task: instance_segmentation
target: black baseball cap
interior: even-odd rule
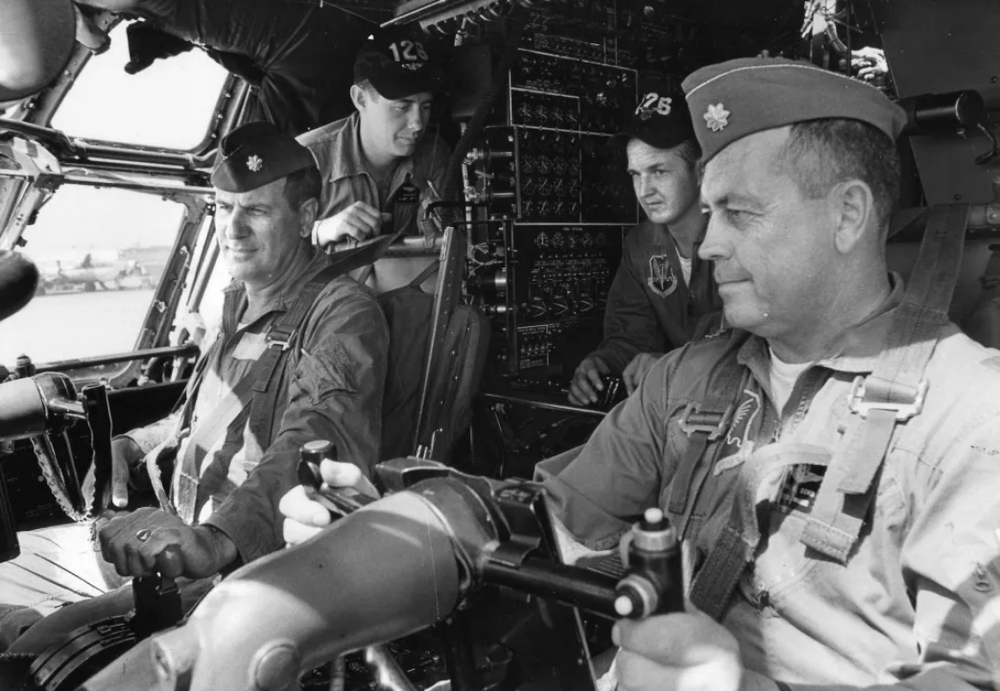
[[[382,97],[391,100],[396,100],[418,93],[438,91],[440,87],[440,76],[430,55],[428,41],[418,35],[389,30],[370,37],[359,52],[354,65],[354,78],[355,84],[367,79]]]
[[[655,148],[662,149],[670,149],[688,141],[697,141],[687,103],[682,91],[648,91],[640,99],[634,112],[628,119],[623,129],[611,138],[611,145],[623,151],[630,140],[636,138]]]

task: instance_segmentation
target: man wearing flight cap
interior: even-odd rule
[[[620,375],[629,395],[658,357],[690,340],[703,317],[721,309],[710,266],[696,257],[707,221],[700,208],[696,164],[701,155],[683,94],[660,89],[643,95],[626,128],[610,140],[614,152],[626,161],[637,199],[648,219],[627,232],[620,265],[609,290],[604,323],[604,340],[575,369],[568,400],[580,406],[595,403],[603,386],[601,374]]]
[[[692,343],[656,362],[635,394],[608,415],[576,458],[557,457],[539,465],[557,516],[575,538],[592,549],[608,549],[646,507],[660,506],[683,537],[690,610],[616,624],[617,660],[610,678],[626,690],[655,689],[990,689],[1000,682],[1000,378],[1000,353],[975,344],[946,319],[949,288],[937,288],[935,271],[915,271],[905,293],[901,277],[887,270],[885,245],[891,211],[899,190],[899,164],[894,144],[905,114],[873,87],[807,64],[775,59],[743,59],[699,69],[683,82],[703,157],[702,200],[710,219],[698,256],[713,263],[729,330]],[[928,212],[929,237],[964,231],[965,217],[958,207],[939,207]],[[930,265],[954,250],[944,245],[928,255]]]
[[[268,122],[244,124],[224,138],[211,180],[216,192],[215,230],[221,259],[233,280],[226,290],[221,324],[195,370],[182,409],[159,423],[114,438],[114,504],[124,508],[128,500],[126,485],[129,475],[155,487],[161,509],[144,508],[111,519],[99,529],[100,551],[122,577],[153,573],[197,579],[182,586],[185,607],[191,606],[219,572],[283,547],[278,499],[297,482],[295,472],[300,445],[320,438],[334,442],[340,459],[354,465],[357,476],[368,475],[380,454],[382,401],[387,365],[388,329],[381,309],[369,290],[337,271],[309,240],[318,205],[320,178],[309,150]],[[94,619],[128,612],[132,593],[127,587],[60,610],[34,626],[13,645],[12,651],[40,652],[74,628]],[[160,480],[159,465],[167,449],[177,449],[170,483]]]
[[[440,75],[424,39],[401,31],[385,30],[370,38],[359,52],[354,65],[354,84],[351,88],[351,98],[358,111],[350,116],[300,135],[299,139],[314,155],[322,177],[322,189],[313,240],[322,247],[349,238],[362,240],[381,234],[384,225],[409,234],[417,234],[420,207],[438,199],[444,187],[449,148],[440,136],[425,138],[435,94],[441,89]]]
[[[683,83],[705,163],[701,198],[711,216],[698,256],[713,263],[729,330],[686,345],[656,362],[633,395],[607,414],[583,449],[539,464],[554,515],[576,539],[593,550],[610,549],[648,507],[661,507],[683,539],[689,612],[618,621],[613,638],[621,648],[608,681],[627,691],[918,689],[996,689],[1000,678],[1000,352],[977,345],[947,320],[948,286],[937,286],[938,256],[956,260],[954,247],[944,244],[920,259],[905,293],[901,277],[887,270],[885,240],[900,181],[895,142],[904,122],[904,112],[871,86],[809,65],[776,59],[730,61],[696,71]],[[285,498],[285,535],[306,536],[324,522],[313,503]],[[963,209],[937,206],[929,211],[926,234],[931,240],[965,232]]]

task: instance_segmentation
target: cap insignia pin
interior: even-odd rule
[[[706,122],[707,127],[714,132],[718,132],[724,129],[728,124],[728,119],[730,112],[725,109],[722,103],[713,105],[709,105],[706,112],[703,116]]]
[[[246,164],[248,169],[252,172],[259,172],[263,167],[263,160],[259,156],[255,155],[251,155],[247,160]]]

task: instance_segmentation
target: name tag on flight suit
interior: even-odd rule
[[[415,204],[419,202],[420,198],[420,189],[408,179],[407,179],[394,191],[388,200],[388,205],[401,204]]]

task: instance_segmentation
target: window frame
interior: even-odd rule
[[[133,352],[154,348],[182,348],[178,341],[186,335],[177,318],[183,303],[188,311],[197,311],[204,292],[204,284],[211,272],[214,231],[214,190],[207,184],[217,142],[242,120],[250,91],[248,82],[230,73],[221,87],[202,142],[188,151],[69,136],[48,126],[68,92],[93,55],[78,43],[68,64],[55,82],[32,98],[21,103],[0,122],[0,128],[14,131],[14,138],[35,147],[46,165],[38,166],[34,160],[0,168],[0,248],[16,249],[28,220],[62,184],[107,184],[95,176],[117,175],[124,179],[119,185],[151,193],[172,195],[187,207],[166,267],[138,331]],[[113,388],[129,385],[137,379],[141,385],[142,356],[109,378]],[[91,17],[95,27],[109,32],[123,20],[106,10]],[[66,370],[76,380],[85,380],[95,372],[87,372],[84,358],[84,368]],[[193,258],[194,250],[203,256]],[[179,378],[175,368],[173,379]],[[84,181],[89,174],[95,178]]]

